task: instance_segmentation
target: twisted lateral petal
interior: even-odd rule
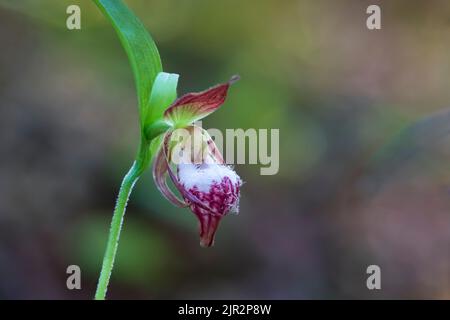
[[[188,205],[184,201],[180,200],[171,190],[168,186],[166,180],[166,174],[169,168],[164,150],[162,147],[158,152],[155,159],[152,172],[153,174],[153,178],[158,189],[162,193],[165,198],[175,205],[179,207],[185,207]]]
[[[164,113],[164,117],[174,125],[179,127],[186,126],[205,117],[213,112],[221,106],[224,102],[230,85],[240,79],[238,76],[233,76],[227,83],[221,84],[204,91],[196,93],[189,93],[177,99]]]
[[[214,141],[206,130],[200,127],[202,133],[206,139],[207,146],[208,150],[208,154],[213,158],[215,164],[216,163],[221,164],[225,164],[222,154],[216,145]],[[196,127],[198,126],[193,126]]]
[[[185,199],[191,203],[194,203],[206,210],[211,210],[210,208],[205,206],[196,196],[186,191],[186,189],[179,183],[178,179],[170,166],[169,162],[169,158],[168,154],[169,148],[170,135],[167,135],[164,139],[163,145],[158,155],[162,154],[162,158],[165,163],[165,171],[163,172],[168,172],[170,178],[177,189]],[[164,183],[167,188],[172,194],[175,197],[167,186],[165,178],[165,173],[164,175]],[[190,204],[184,203],[184,206],[188,206]],[[158,161],[158,159],[154,162]]]

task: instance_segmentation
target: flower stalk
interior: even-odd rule
[[[107,289],[114,263],[124,217],[128,200],[132,190],[140,175],[140,169],[135,161],[132,166],[124,178],[119,191],[116,204],[114,211],[105,252],[102,266],[95,296],[95,300],[105,300]]]
[[[149,144],[145,140],[141,142],[141,144],[136,161],[134,161],[131,167],[123,179],[119,190],[113,215],[103,261],[95,295],[95,300],[104,300],[105,298],[117,251],[126,208],[129,198],[134,186],[141,175],[149,165],[151,158]]]

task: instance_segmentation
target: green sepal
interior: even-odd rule
[[[165,121],[163,120],[157,120],[145,128],[144,135],[147,140],[147,141],[151,141],[160,135],[164,133],[173,127]]]
[[[164,111],[170,106],[177,96],[177,87],[179,76],[178,74],[168,73],[164,72],[160,72],[155,79],[146,110],[143,121],[143,129],[150,125],[154,122],[163,118]]]

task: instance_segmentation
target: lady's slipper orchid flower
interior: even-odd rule
[[[172,127],[165,134],[153,166],[153,177],[159,191],[171,202],[180,207],[189,207],[199,220],[200,230],[200,244],[207,247],[213,245],[215,233],[221,218],[229,212],[238,212],[239,197],[242,181],[235,171],[225,163],[221,154],[212,139],[206,131],[193,123],[207,116],[219,108],[224,102],[230,85],[238,80],[237,76],[231,78],[228,82],[198,93],[189,93],[177,99],[164,113],[164,120]],[[168,186],[166,182],[167,174],[183,198],[177,197]]]

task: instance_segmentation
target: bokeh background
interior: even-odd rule
[[[180,73],[179,93],[202,90],[239,72],[242,80],[233,87],[225,106],[202,123],[207,128],[280,128],[280,171],[275,176],[260,176],[260,165],[237,165],[237,171],[246,182],[242,190],[241,214],[224,218],[212,250],[198,247],[197,222],[191,212],[170,206],[155,189],[149,171],[139,181],[130,201],[109,293],[112,299],[191,299],[254,298],[258,299],[385,298],[450,298],[450,26],[450,1],[226,0],[126,0],[127,4],[138,14],[158,44],[165,71]],[[112,27],[90,0],[0,0],[0,299],[89,299],[93,297],[119,181],[132,163],[138,144],[137,102],[131,69]],[[382,30],[370,31],[365,27],[368,4],[382,5]],[[66,7],[72,3],[81,6],[82,30],[66,30]],[[66,288],[66,268],[73,263],[82,269],[82,289],[70,291]],[[373,263],[381,267],[382,290],[366,289],[366,268]]]

